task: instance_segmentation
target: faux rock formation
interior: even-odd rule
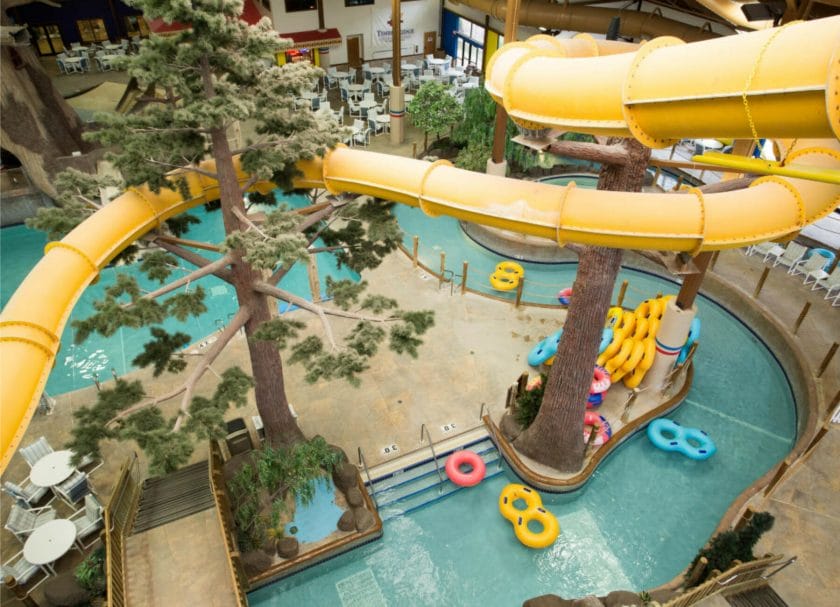
[[[527,600],[523,603],[523,607],[573,607],[574,601],[570,600],[564,599],[559,596],[551,594],[547,594],[532,598]]]
[[[641,606],[642,602],[637,593],[623,590],[618,590],[609,593],[602,602],[607,607],[631,607]]]
[[[500,422],[499,428],[503,436],[510,441],[515,440],[518,435],[522,432],[522,428],[516,421],[514,417],[507,412],[502,418]]]
[[[65,573],[47,581],[44,586],[44,596],[50,604],[56,607],[72,607],[84,605],[88,605],[90,598],[90,593],[81,586],[75,578],[72,573]]]
[[[357,486],[357,480],[358,472],[355,466],[346,462],[337,465],[332,476],[335,486],[342,491],[346,493],[349,488]]]
[[[247,552],[242,555],[242,564],[246,574],[249,578],[261,574],[273,566],[273,559],[261,550]]]
[[[350,488],[346,491],[346,495],[347,503],[352,507],[359,507],[364,505],[364,502],[362,494],[358,487],[355,486]]]
[[[341,516],[337,524],[337,528],[341,531],[348,532],[355,530],[356,526],[355,517],[352,510],[346,510]]]
[[[352,511],[355,521],[356,530],[360,532],[364,531],[373,526],[375,521],[373,516],[370,512],[363,508],[354,508]]]
[[[277,541],[277,553],[280,557],[288,559],[293,558],[298,555],[300,548],[298,539],[294,537],[284,537]]]

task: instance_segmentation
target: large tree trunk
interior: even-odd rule
[[[0,85],[0,113],[4,117],[0,126],[0,145],[18,158],[33,185],[51,197],[55,198],[56,192],[52,182],[53,176],[70,164],[79,167],[78,158],[71,158],[74,151],[84,154],[98,147],[81,139],[83,125],[75,112],[62,98],[43,69],[32,46],[3,46]],[[3,11],[1,22],[8,26],[8,18]]]
[[[234,251],[235,260],[231,265],[233,282],[240,307],[247,306],[251,313],[245,328],[255,388],[256,404],[264,426],[267,441],[274,446],[291,444],[304,440],[304,436],[291,413],[285,391],[282,364],[278,349],[273,342],[253,339],[253,335],[260,325],[272,317],[271,308],[273,302],[266,296],[254,291],[253,285],[264,278],[259,271],[243,260],[239,251]],[[241,190],[238,183],[225,130],[219,127],[211,132],[224,225],[226,233],[243,228],[234,213],[234,208],[239,208],[244,214],[244,207]]]
[[[529,428],[517,437],[514,444],[519,451],[539,462],[564,472],[578,472],[583,464],[586,446],[583,436],[583,422],[585,407],[603,329],[622,255],[620,250],[601,247],[583,247],[579,253],[579,265],[563,335],[549,375],[543,400],[537,416]],[[641,189],[650,150],[634,140],[623,140],[629,156],[624,166],[603,165],[597,189],[620,191],[637,191]]]

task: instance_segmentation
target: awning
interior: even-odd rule
[[[307,48],[320,48],[336,46],[340,46],[342,42],[341,34],[338,29],[333,28],[322,30],[313,30],[294,32],[280,33],[280,38],[287,38],[293,41],[292,49]]]
[[[177,22],[167,23],[160,18],[148,21],[149,30],[153,33],[161,35],[171,34],[183,30],[188,29],[188,25]],[[241,19],[250,25],[255,25],[263,16],[255,4],[253,0],[244,0],[243,12],[240,16]]]

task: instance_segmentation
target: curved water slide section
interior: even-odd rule
[[[840,16],[768,30],[688,44],[671,37],[658,38],[641,46],[637,52],[581,57],[579,44],[570,52],[566,41],[549,42],[541,35],[530,41],[506,44],[489,60],[485,89],[503,106],[514,121],[529,128],[559,128],[604,135],[631,136],[651,147],[664,147],[683,138],[752,138],[757,135],[772,138],[840,138]]]
[[[577,32],[607,33],[613,17],[620,17],[620,26],[619,35],[638,39],[662,36],[675,36],[689,42],[717,38],[719,34],[710,30],[707,26],[695,26],[653,13],[561,3],[548,0],[521,0],[518,16],[519,25]],[[462,4],[483,12],[503,22],[506,14],[506,0],[451,0],[456,4]]]
[[[327,187],[330,191],[365,194],[416,206],[433,216],[444,215],[555,240],[560,244],[575,242],[623,248],[641,248],[694,252],[735,247],[793,234],[828,213],[840,203],[840,186],[797,179],[761,178],[745,191],[705,195],[694,189],[689,193],[662,194],[605,192],[516,180],[459,170],[442,160],[434,163],[340,147],[321,159],[299,163],[303,174],[295,181],[298,187]],[[122,249],[170,217],[218,197],[218,184],[194,172],[185,172],[190,194],[187,200],[171,189],[153,193],[147,187],[131,188],[68,234],[62,241],[48,244],[45,255],[15,292],[0,317],[0,401],[2,420],[0,427],[1,470],[6,468],[36,407],[59,348],[59,337],[81,293]],[[777,137],[778,131],[795,132],[797,123],[822,124],[820,135],[830,137],[837,118],[836,87],[832,97],[826,91],[820,105],[812,102],[808,109],[820,116],[800,116],[789,110],[783,96],[776,106],[776,121],[760,121],[760,136]],[[787,159],[840,171],[840,147],[836,140],[813,142],[800,139],[794,143]],[[590,80],[602,81],[595,67],[582,71],[574,86],[591,92]],[[827,39],[813,36],[799,62],[806,67],[812,49],[816,57],[827,54],[814,41],[828,44]],[[672,119],[690,123],[697,111],[676,101]],[[833,63],[823,64],[823,82],[831,69],[837,75],[839,34],[831,40]],[[600,113],[609,104],[592,104],[592,128],[580,130],[600,133]],[[704,136],[734,136],[724,129],[715,128]],[[565,60],[571,62],[598,61],[613,56]],[[790,96],[791,106],[802,109],[797,95]],[[257,184],[264,191],[272,185]],[[553,103],[542,111],[554,111]],[[640,86],[650,86],[640,77]],[[582,49],[587,41],[576,42]]]

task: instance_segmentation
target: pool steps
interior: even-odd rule
[[[444,480],[442,486],[430,454],[426,459],[384,474],[372,475],[372,485],[379,507],[379,516],[385,521],[420,509],[462,489],[448,480],[443,470],[446,458],[455,451],[462,449],[469,449],[476,452],[487,465],[486,479],[503,472],[498,466],[499,452],[485,432],[484,436],[456,446],[452,446],[438,451],[438,465]],[[368,491],[372,493],[370,484],[366,484]]]

